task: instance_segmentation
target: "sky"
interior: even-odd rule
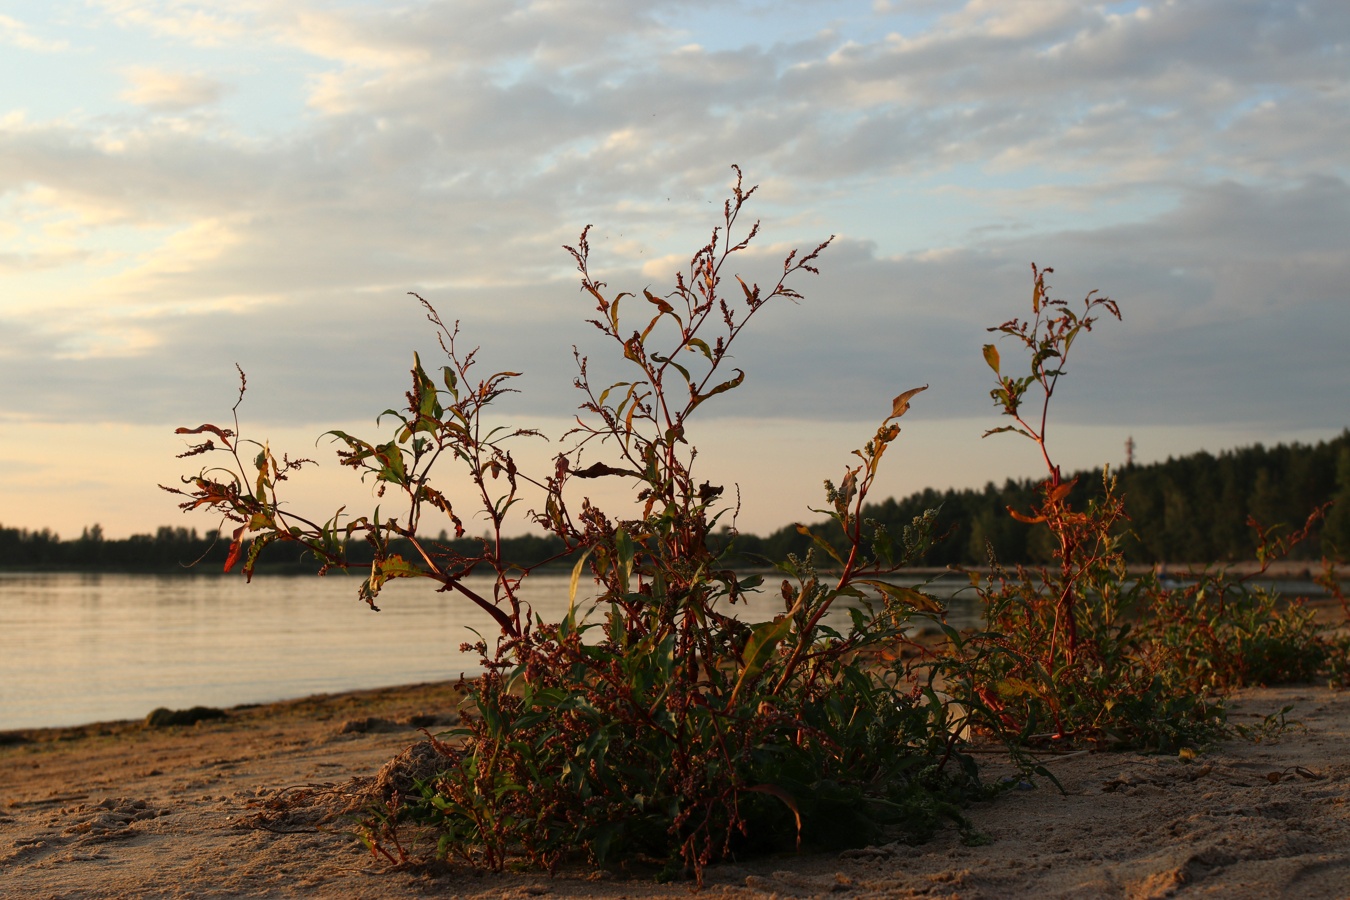
[[[436,339],[410,291],[421,293],[480,350],[482,371],[521,371],[500,421],[561,437],[578,403],[572,347],[603,358],[572,260],[563,249],[590,223],[593,269],[615,290],[663,292],[717,223],[738,164],[758,190],[745,213],[763,226],[737,269],[748,281],[771,282],[786,252],[836,236],[813,275],[795,282],[805,299],[762,309],[734,351],[745,385],[706,404],[691,427],[702,476],[740,491],[739,528],[762,532],[803,519],[888,412],[892,396],[922,383],[874,496],[1037,475],[1036,448],[1012,435],[980,436],[999,424],[981,351],[989,327],[1030,312],[1031,264],[1053,267],[1052,294],[1076,302],[1093,289],[1119,301],[1124,321],[1103,323],[1077,345],[1050,415],[1049,449],[1065,469],[1120,465],[1131,437],[1138,463],[1196,451],[1331,438],[1350,425],[1350,9],[1342,0],[1189,0],[1101,3],[1072,0],[680,0],[10,0],[0,5],[0,524],[76,536],[95,522],[112,538],[170,525],[214,529],[211,516],[182,514],[158,485],[198,471],[174,427],[229,423],[240,365],[250,380],[239,414],[244,435],[322,463],[288,485],[297,511],[369,510],[376,500],[335,463],[328,428],[375,437],[377,413],[402,401],[413,352],[434,363]],[[520,448],[525,464],[545,467],[558,442]],[[623,486],[591,482],[597,499]]]

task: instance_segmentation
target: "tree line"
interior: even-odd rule
[[[1213,454],[1204,451],[1147,465],[1128,465],[1113,473],[1129,517],[1120,535],[1127,560],[1133,563],[1186,562],[1231,562],[1254,558],[1256,535],[1248,520],[1289,531],[1302,526],[1311,512],[1329,502],[1334,504],[1290,555],[1295,559],[1350,556],[1350,432],[1349,428],[1333,439],[1309,445],[1254,446]],[[936,510],[935,542],[925,561],[934,566],[1001,564],[1048,562],[1051,549],[1049,530],[1015,521],[1007,509],[1031,510],[1041,481],[1009,479],[999,486],[990,481],[981,489],[926,490],[866,507],[866,515],[899,538],[904,528],[930,509]],[[227,554],[228,540],[186,528],[161,527],[154,533],[107,540],[98,524],[84,529],[79,538],[65,540],[48,529],[32,530],[0,526],[0,568],[15,570],[71,570],[160,572],[220,572]],[[791,524],[767,536],[739,533],[732,548],[746,563],[806,554],[811,542]],[[502,551],[507,558],[527,566],[548,559],[562,550],[558,539],[540,534],[505,539]],[[1078,471],[1070,501],[1079,509],[1101,494],[1103,471]],[[299,557],[265,553],[259,571],[309,573],[314,565]],[[439,542],[457,552],[470,556],[479,549],[476,538],[448,539],[443,533]],[[349,549],[349,560],[357,565],[370,562],[370,548],[355,542]],[[830,539],[830,531],[822,526],[812,529]]]
[[[1146,465],[1129,465],[1108,474],[1117,479],[1117,492],[1123,496],[1129,520],[1122,524],[1120,535],[1127,562],[1149,564],[1168,562],[1233,562],[1255,558],[1257,535],[1248,520],[1289,533],[1302,527],[1315,509],[1333,501],[1323,520],[1314,523],[1306,540],[1292,549],[1292,559],[1343,558],[1350,556],[1350,432],[1349,428],[1333,439],[1312,445],[1253,446],[1215,454],[1201,452]],[[884,526],[897,540],[905,527],[929,510],[936,510],[936,541],[926,560],[932,566],[1001,564],[1040,563],[1051,559],[1051,536],[1047,528],[1019,523],[1007,512],[1010,508],[1026,514],[1035,506],[1040,479],[1008,480],[999,486],[990,481],[981,489],[923,490],[902,499],[893,498],[867,508],[865,515]],[[735,548],[748,557],[783,558],[787,552],[805,555],[811,541],[790,525],[766,537],[737,536]],[[1077,479],[1069,500],[1078,510],[1103,493],[1103,470],[1084,470],[1065,479]]]
[[[229,538],[185,528],[160,527],[153,535],[135,535],[125,539],[106,539],[99,524],[84,529],[79,539],[64,540],[50,530],[33,531],[0,525],[0,569],[43,571],[108,571],[215,574],[222,571],[228,554]],[[532,565],[556,555],[562,548],[561,542],[551,536],[525,535],[505,540],[503,550],[505,557],[523,565]],[[261,556],[256,571],[275,574],[312,574],[317,565],[296,549],[288,554],[275,546]],[[479,553],[480,541],[471,538],[451,539],[443,531],[437,542],[464,556]],[[355,566],[369,565],[374,551],[362,541],[353,541],[348,547],[347,559]],[[391,541],[391,551],[410,558],[415,552],[409,541]]]

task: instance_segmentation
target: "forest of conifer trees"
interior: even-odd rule
[[[1345,557],[1350,551],[1350,429],[1333,439],[1312,445],[1255,446],[1214,454],[1202,452],[1148,465],[1128,466],[1114,473],[1130,519],[1123,539],[1127,561],[1140,564],[1233,562],[1253,558],[1257,539],[1248,517],[1265,526],[1302,527],[1312,511],[1334,500],[1324,519],[1291,554],[1291,558]],[[926,561],[932,566],[988,564],[990,553],[1002,564],[1037,563],[1050,559],[1049,531],[1017,522],[1006,512],[1009,507],[1024,512],[1031,509],[1039,481],[1028,479],[975,489],[938,491],[930,489],[899,499],[889,499],[870,508],[869,515],[895,535],[928,509],[937,509],[937,542]],[[786,552],[804,554],[810,542],[790,525],[764,538],[743,535],[736,540],[741,553],[781,559]],[[1079,508],[1102,491],[1102,471],[1080,473],[1070,501]]]

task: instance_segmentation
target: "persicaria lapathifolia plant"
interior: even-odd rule
[[[1054,555],[1061,568],[1055,607],[1055,621],[1050,640],[1049,655],[1054,658],[1063,632],[1067,641],[1066,655],[1070,663],[1079,651],[1076,589],[1082,578],[1110,547],[1109,529],[1123,512],[1123,507],[1101,508],[1095,516],[1071,510],[1067,499],[1076,482],[1063,482],[1060,467],[1052,461],[1046,441],[1050,402],[1061,376],[1065,373],[1068,355],[1080,332],[1090,331],[1097,318],[1093,311],[1102,311],[1121,319],[1117,302],[1092,292],[1083,300],[1081,312],[1075,312],[1066,301],[1049,298],[1044,277],[1054,271],[1033,266],[1032,320],[1011,319],[990,330],[1012,338],[1030,353],[1030,373],[1018,377],[1002,374],[999,350],[994,344],[984,345],[984,358],[997,377],[999,385],[991,391],[991,398],[1015,424],[991,429],[984,436],[1005,432],[1017,433],[1035,442],[1049,475],[1042,486],[1044,496],[1040,509],[1029,516],[1010,509],[1012,517],[1029,524],[1046,523],[1055,539]],[[1040,409],[1032,415],[1024,418],[1022,407],[1033,384],[1040,389]]]
[[[298,543],[326,568],[349,566],[348,545],[361,537],[375,556],[360,593],[371,605],[389,577],[424,577],[486,609],[501,628],[494,647],[478,642],[484,672],[471,687],[472,713],[450,739],[437,741],[446,770],[405,806],[370,823],[371,848],[401,847],[394,830],[409,820],[437,830],[441,854],[496,869],[518,855],[550,869],[579,850],[596,860],[647,858],[691,872],[738,850],[807,844],[834,847],[896,835],[923,836],[943,818],[960,820],[959,803],[981,790],[972,760],[960,752],[963,716],[895,651],[916,608],[933,606],[926,596],[887,578],[918,559],[929,540],[933,515],[917,519],[898,542],[862,514],[883,454],[901,432],[895,423],[921,388],[905,391],[836,486],[827,482],[827,513],[844,538],[838,545],[816,534],[809,555],[778,562],[781,612],[765,623],[738,618],[736,606],[764,580],[735,572],[731,543],[712,533],[727,512],[723,487],[698,478],[688,421],[706,402],[739,386],[747,376],[727,363],[747,324],[771,301],[802,299],[793,284],[830,244],[790,253],[767,290],[727,271],[758,234],[759,223],[734,236],[751,190],[736,180],[720,222],[667,294],[613,292],[591,273],[588,228],[570,252],[620,375],[602,379],[593,362],[575,351],[580,411],[549,471],[530,477],[517,466],[510,442],[538,436],[533,429],[489,429],[483,411],[510,389],[511,371],[474,381],[474,356],[423,300],[449,363],[434,382],[415,356],[411,389],[387,440],[369,442],[338,431],[341,461],[402,501],[399,515],[307,519],[282,508],[276,488],[302,461],[277,460],[264,443],[249,461],[234,430],[201,425],[226,445],[200,444],[186,455],[224,451],[230,462],[186,480],[184,509],[210,508],[236,524],[235,547],[252,531],[246,573],[269,543]],[[509,513],[532,502],[526,517],[559,539],[576,583],[588,570],[601,595],[553,624],[534,618],[520,588],[534,568],[503,557],[501,535]],[[448,463],[467,475],[491,528],[478,553],[469,556],[418,536],[427,506],[461,520],[433,479]],[[620,478],[634,486],[636,503],[617,517],[574,495],[576,485],[595,478]],[[493,575],[492,596],[472,591],[464,581],[471,572]]]

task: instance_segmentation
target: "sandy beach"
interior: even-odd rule
[[[531,871],[484,875],[438,864],[396,869],[371,855],[353,836],[349,810],[368,796],[375,776],[391,758],[423,738],[413,723],[447,723],[459,701],[455,685],[447,683],[347,693],[230,710],[226,719],[165,728],[119,723],[9,734],[0,748],[0,895],[30,898],[189,897],[649,897],[689,896],[692,883],[658,885],[640,874],[573,869],[554,876]],[[789,856],[719,865],[708,870],[703,893],[715,897],[817,896],[967,898],[996,897],[1350,897],[1350,693],[1309,686],[1252,690],[1237,696],[1232,720],[1253,725],[1292,703],[1288,719],[1302,722],[1271,741],[1228,741],[1190,760],[1133,753],[1081,753],[1047,761],[1065,792],[1043,781],[967,811],[989,844],[965,847],[953,828],[923,846],[888,845],[832,854]],[[992,779],[1012,770],[993,753],[986,758]],[[425,843],[412,852],[431,855]]]

